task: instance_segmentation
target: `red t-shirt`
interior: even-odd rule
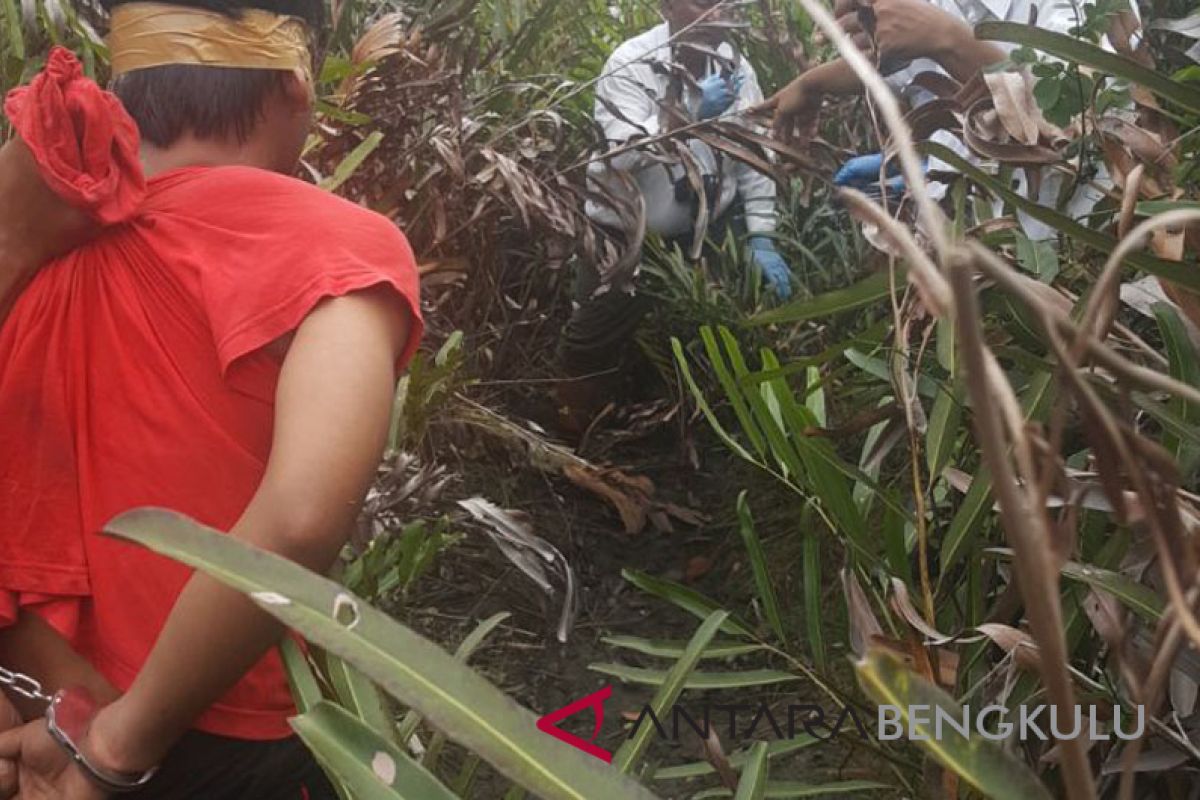
[[[382,284],[410,311],[414,326],[401,366],[417,347],[421,331],[416,263],[406,240],[389,220],[305,183],[261,170],[237,167],[177,169],[151,179],[138,217],[45,268],[22,294],[0,332],[0,624],[12,618],[17,605],[57,600],[45,614],[112,683],[125,690],[143,664],[191,570],[151,551],[98,534],[108,519],[139,505],[172,508],[225,531],[241,516],[263,475],[271,443],[275,388],[281,363],[262,348],[294,329],[319,300]],[[272,651],[196,723],[200,730],[246,739],[273,739],[291,734],[285,719],[294,712],[281,664]]]

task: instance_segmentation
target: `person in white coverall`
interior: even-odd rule
[[[698,194],[681,159],[672,163],[661,148],[628,148],[630,144],[700,121],[719,118],[742,123],[741,112],[760,106],[764,99],[754,70],[729,42],[728,0],[663,0],[664,23],[620,45],[610,57],[596,86],[595,118],[610,150],[623,149],[611,158],[598,158],[589,165],[588,180],[597,196],[615,197],[620,204],[644,202],[646,229],[689,252],[700,206]],[[700,175],[713,238],[723,238],[728,227],[745,234],[753,265],[761,271],[766,286],[782,299],[791,295],[791,272],[774,245],[776,189],[773,179],[695,138],[685,140]],[[647,309],[644,297],[617,290],[596,294],[600,280],[593,267],[584,264],[576,289],[576,308],[564,336],[563,348],[567,369],[579,374],[611,367]],[[621,216],[605,201],[589,200],[585,211],[599,228],[626,239]]]

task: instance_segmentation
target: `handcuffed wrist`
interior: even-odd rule
[[[103,709],[85,688],[76,687],[61,690],[55,694],[47,710],[46,719],[49,732],[85,775],[95,784],[106,791],[113,793],[131,792],[143,788],[153,777],[157,767],[129,772],[109,767],[102,754],[94,752],[85,752],[84,743],[95,739],[95,723]]]

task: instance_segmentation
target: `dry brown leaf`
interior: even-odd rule
[[[1006,132],[1018,143],[1029,145],[1037,144],[1039,137],[1038,114],[1037,105],[1022,73],[1005,71],[1006,72],[984,72],[984,80],[991,93],[995,109]]]
[[[576,485],[594,493],[610,502],[617,510],[626,533],[633,534],[640,533],[645,527],[649,510],[648,498],[644,495],[640,497],[633,497],[626,491],[607,480],[605,473],[594,468],[568,464],[563,466],[563,474]]]
[[[987,623],[978,625],[977,629],[985,635],[1006,652],[1012,654],[1018,665],[1029,669],[1040,670],[1040,656],[1038,648],[1031,637],[1026,633],[1010,626],[998,623]]]
[[[1112,595],[1106,592],[1091,590],[1084,599],[1082,607],[1093,626],[1109,646],[1118,652],[1122,646],[1124,635],[1123,614],[1120,605]]]
[[[694,556],[688,560],[684,573],[684,580],[689,583],[697,581],[712,571],[714,564],[711,558],[704,556]]]
[[[937,646],[951,642],[955,637],[946,635],[937,630],[926,621],[916,609],[911,600],[906,584],[898,578],[893,577],[891,581],[893,593],[891,599],[893,607],[913,628],[928,638],[926,644]]]
[[[849,623],[849,641],[853,652],[861,658],[873,641],[882,636],[882,629],[855,575],[849,569],[842,569],[841,578],[848,609]]]

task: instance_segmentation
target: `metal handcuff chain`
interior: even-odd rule
[[[82,689],[66,689],[56,692],[53,696],[46,694],[40,682],[30,676],[0,666],[0,685],[25,698],[47,704],[46,717],[47,728],[52,737],[93,783],[110,793],[127,793],[143,788],[155,775],[157,767],[136,775],[117,774],[92,763],[76,742],[74,736],[63,728],[58,717],[58,710],[61,704],[70,700],[95,704],[90,694]]]
[[[25,698],[50,704],[53,698],[45,693],[40,682],[29,676],[19,672],[12,671],[0,666],[0,686],[6,687],[11,691]]]

